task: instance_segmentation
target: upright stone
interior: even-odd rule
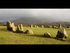
[[[59,29],[56,36],[57,39],[61,39],[65,38],[65,40],[68,36],[66,31],[65,28],[60,25]]]
[[[6,25],[7,25],[7,30],[12,31],[11,22],[9,20]]]
[[[33,25],[31,23],[31,28],[33,28]]]
[[[20,26],[18,24],[16,31],[18,33],[20,33]]]
[[[42,28],[44,28],[44,25],[42,25]]]
[[[20,27],[20,31],[23,32],[24,31],[23,26],[21,23]]]
[[[34,32],[33,31],[29,29],[30,30],[26,30],[25,33],[28,34],[34,34]]]
[[[39,28],[39,26],[36,26],[36,28]]]
[[[46,33],[44,33],[44,37],[46,37],[50,38],[51,36],[52,35],[48,32]]]

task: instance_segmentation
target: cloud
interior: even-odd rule
[[[69,21],[70,20],[69,16],[70,18],[70,9],[0,9],[0,19],[3,18],[7,20],[8,19],[15,19],[21,17],[29,17],[33,16],[39,18],[37,17],[42,18],[42,17],[45,18],[43,17],[47,18],[47,16],[52,16],[48,18],[52,18],[51,17],[56,19],[57,20],[64,20]]]

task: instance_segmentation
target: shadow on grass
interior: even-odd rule
[[[57,39],[54,37],[47,37],[43,35],[45,34],[36,34],[32,35],[27,35],[30,36],[39,37],[48,38]]]
[[[66,42],[70,42],[70,38],[64,39],[60,38],[62,39],[55,38],[57,37],[52,37],[52,38],[57,40]]]
[[[7,31],[9,30],[2,28],[4,29],[0,29],[0,31]]]
[[[70,39],[62,40],[64,39],[58,39],[55,37],[46,37],[42,34],[35,34],[33,35],[26,35],[29,36],[39,37],[48,38],[53,39],[66,42],[70,42]]]

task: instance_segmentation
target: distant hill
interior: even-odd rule
[[[62,21],[57,21],[53,18],[48,18],[50,17],[44,18],[37,17],[39,18],[35,17],[37,18],[33,17],[22,17],[18,18],[14,20],[11,21],[14,22],[16,24],[22,24],[26,25],[37,24],[42,25],[42,24],[46,26],[46,25],[50,24],[48,25],[56,25],[61,24],[66,27],[69,26],[70,26],[70,22]],[[7,23],[5,22],[1,22],[5,24]]]
[[[35,18],[31,17],[22,17],[24,18],[19,18],[13,21],[14,22],[17,24],[21,24],[19,23],[26,24],[41,24],[53,22],[53,19],[48,18],[44,19],[46,18],[37,18],[33,17]]]
[[[52,25],[56,25],[61,24],[66,27],[69,26],[70,26],[70,22],[60,21],[55,21],[55,19],[51,18],[53,19],[49,18],[45,18],[47,19],[42,18],[38,18],[28,17],[21,17],[23,18],[19,18],[13,21],[14,23],[19,24],[27,24],[28,25],[33,24],[37,24],[41,25],[42,24],[46,26],[47,24]]]
[[[52,25],[56,25],[60,24],[64,26],[65,27],[70,26],[70,22],[54,22],[50,23]]]

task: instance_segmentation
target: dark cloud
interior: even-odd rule
[[[4,20],[2,21],[7,20],[15,19],[21,17],[29,17],[33,16],[39,18],[37,17],[42,18],[43,17],[44,19],[44,16],[46,20],[47,16],[52,16],[48,18],[53,18],[57,21],[58,20],[70,21],[70,17],[69,19],[70,15],[70,9],[0,9],[0,19],[1,21]]]

